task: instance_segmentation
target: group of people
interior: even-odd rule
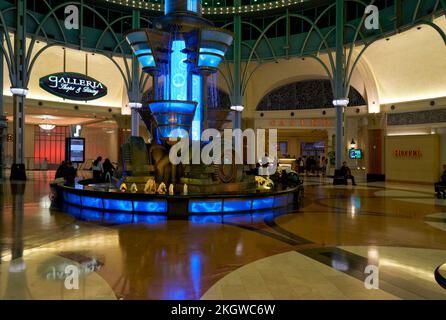
[[[116,170],[112,163],[108,158],[103,161],[103,159],[100,155],[93,163],[92,169],[93,175],[93,180],[97,182],[100,182],[105,181],[112,178]]]
[[[94,161],[91,169],[93,173],[93,180],[96,182],[100,182],[107,181],[108,177],[112,178],[116,170],[111,161],[108,159],[103,160],[101,156],[100,156]],[[55,179],[63,178],[66,185],[75,185],[75,179],[77,175],[77,171],[74,167],[72,161],[63,161],[56,171]]]
[[[307,176],[311,174],[319,176],[321,173],[324,177],[328,175],[329,163],[329,159],[325,157],[305,156],[296,160],[296,165],[297,169],[296,171],[300,174],[306,174]]]

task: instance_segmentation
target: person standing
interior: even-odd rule
[[[326,177],[330,175],[330,169],[331,169],[330,165],[330,161],[327,157],[325,160],[325,175]]]
[[[102,177],[103,171],[102,157],[100,155],[93,163],[92,172],[93,170],[93,179],[96,181],[100,181]]]
[[[110,178],[110,183],[116,169],[108,158],[104,160],[103,167],[103,181],[107,181],[108,177],[107,178],[108,174]]]
[[[327,162],[325,157],[326,156],[322,157],[321,163],[320,165],[323,178],[324,177],[326,176],[327,164]]]
[[[299,174],[304,174],[305,168],[305,163],[303,159],[301,158],[299,158]]]

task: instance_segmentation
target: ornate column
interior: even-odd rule
[[[11,180],[26,180],[24,147],[25,111],[25,102],[28,91],[26,87],[28,75],[27,71],[26,50],[26,0],[17,0],[16,21],[16,29],[14,39],[14,54],[15,68],[13,78],[14,82],[11,91],[13,95],[13,108],[14,120],[13,129],[14,137],[13,158],[14,162],[11,172]]]
[[[335,89],[333,105],[335,106],[336,110],[336,169],[340,169],[344,160],[344,131],[345,109],[349,103],[349,99],[345,97],[344,80],[345,76],[344,63],[344,0],[336,0],[336,51],[335,82]]]
[[[7,126],[7,120],[4,113],[3,85],[4,74],[3,71],[3,67],[4,62],[3,57],[3,53],[4,52],[0,51],[0,182],[4,178],[5,156],[5,149]],[[0,41],[4,42],[3,41],[3,33],[0,33]],[[0,203],[0,208],[2,208],[1,205]]]

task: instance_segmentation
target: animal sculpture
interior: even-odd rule
[[[167,187],[165,183],[161,183],[158,188],[157,193],[161,195],[163,195],[167,194]]]
[[[144,193],[149,194],[155,194],[157,190],[156,188],[157,186],[155,180],[152,178],[150,178],[147,182],[144,189]]]

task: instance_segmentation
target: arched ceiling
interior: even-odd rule
[[[446,96],[446,45],[440,36],[433,28],[426,26],[421,26],[393,36],[387,39],[380,40],[371,46],[366,52],[363,58],[368,63],[377,83],[381,104],[386,104],[427,99]],[[446,29],[446,18],[443,16],[433,20],[445,33]]]

